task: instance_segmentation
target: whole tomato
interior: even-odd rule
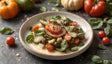
[[[91,15],[91,16],[98,17],[102,15],[103,15],[103,14],[106,10],[106,4],[104,0],[85,0],[84,3],[84,8],[86,12],[87,13]]]

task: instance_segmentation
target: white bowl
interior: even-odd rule
[[[87,50],[89,46],[90,46],[93,39],[93,30],[89,23],[84,19],[81,17],[75,14],[70,13],[61,11],[60,12],[56,12],[52,11],[54,12],[48,12],[37,14],[33,16],[24,22],[20,29],[19,33],[19,37],[22,44],[25,48],[26,49],[31,53],[37,56],[45,59],[56,60],[62,60],[70,58],[77,56],[82,53],[86,50]],[[81,27],[85,33],[85,35],[86,39],[84,43],[86,44],[79,49],[79,50],[73,52],[58,54],[59,53],[61,52],[57,52],[57,54],[52,54],[54,53],[52,52],[45,51],[36,47],[36,45],[28,44],[26,41],[26,36],[28,33],[29,32],[28,27],[33,26],[37,24],[41,18],[45,18],[55,16],[56,16],[59,15],[63,17],[67,17],[71,19],[72,20],[76,21]]]

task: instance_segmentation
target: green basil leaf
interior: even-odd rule
[[[32,43],[33,41],[33,34],[32,33],[26,37],[26,41],[29,43]]]
[[[98,25],[93,27],[93,29],[98,29],[102,27],[103,23],[102,20]]]
[[[51,40],[53,38],[51,37],[46,34],[43,36],[49,40]]]
[[[35,30],[34,34],[37,36],[44,35],[46,33],[44,31],[40,30]]]
[[[104,59],[103,64],[112,64],[109,60],[105,60]]]
[[[73,37],[72,40],[68,43],[73,44],[75,40]]]
[[[110,25],[112,25],[112,19],[110,19],[106,22]]]
[[[78,32],[77,37],[81,37],[85,35],[85,33],[79,33]]]
[[[40,6],[40,10],[43,12],[46,12],[47,11],[46,7],[42,6],[41,8]]]
[[[80,33],[83,33],[83,29],[81,27],[79,30]]]
[[[75,29],[79,30],[80,29],[74,26],[71,26],[70,29],[71,32]]]
[[[76,46],[74,47],[73,47],[69,50],[73,51],[77,51],[78,49],[78,47]]]
[[[64,21],[66,21],[70,23],[71,21],[72,23],[72,20],[68,18],[64,19]]]
[[[61,19],[61,16],[55,16],[56,19]]]
[[[96,55],[95,54],[92,58],[92,61],[95,63],[102,63],[102,61],[101,57],[100,57]]]
[[[61,47],[60,48],[56,48],[57,51],[64,52],[66,50],[67,46],[67,41],[66,40],[62,40],[61,44],[60,42]]]
[[[111,28],[109,35],[107,35],[111,37],[112,35],[112,30]]]
[[[82,42],[81,40],[78,45],[79,46],[83,46],[84,44],[83,40]]]
[[[54,0],[49,0],[49,2],[52,2],[56,0]]]
[[[52,8],[52,11],[59,11],[59,9],[57,8]]]
[[[106,35],[109,35],[111,28],[109,24],[108,23],[106,28],[104,28],[104,32],[105,30]]]
[[[57,0],[57,2],[55,6],[60,6],[61,4],[61,0]]]
[[[13,29],[12,29],[8,27],[4,27],[1,31],[0,29],[0,33],[3,34],[8,35],[13,33],[14,32]]]
[[[91,18],[87,21],[91,24],[93,25],[97,25],[103,20],[101,18]]]
[[[98,44],[98,48],[104,50],[106,49],[102,44]]]

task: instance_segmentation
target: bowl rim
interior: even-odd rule
[[[70,13],[71,12],[59,11],[47,11],[49,12],[45,12],[37,14],[36,14],[32,16],[23,23],[20,28],[19,33],[19,38],[23,46],[32,52],[34,52],[34,53],[48,56],[57,56],[55,57],[62,56],[66,56],[70,55],[75,54],[82,51],[82,50],[86,49],[86,47],[90,45],[93,39],[94,34],[93,31],[93,30],[90,24],[82,17],[76,14]],[[91,29],[92,33],[92,38],[90,40],[87,44],[87,45],[82,48],[78,50],[73,52],[74,53],[69,53],[62,55],[51,55],[39,52],[34,50],[27,45],[23,40],[21,34],[22,29],[25,24],[34,17],[42,14],[48,14],[49,13],[63,13],[68,14],[79,17],[87,22]]]

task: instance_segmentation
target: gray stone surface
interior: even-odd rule
[[[106,50],[101,50],[97,49],[97,44],[100,43],[101,43],[101,39],[98,38],[97,33],[99,31],[94,30],[94,39],[92,44],[87,51],[86,51],[82,54],[78,56],[71,59],[58,61],[50,60],[46,60],[35,56],[26,51],[21,44],[19,38],[19,29],[22,24],[26,19],[27,18],[39,13],[40,13],[39,8],[40,6],[44,6],[48,8],[46,9],[50,11],[53,6],[54,8],[54,4],[56,3],[49,3],[48,5],[48,0],[41,0],[41,3],[36,3],[34,8],[33,10],[28,12],[24,12],[20,11],[18,15],[14,18],[9,20],[5,20],[0,18],[0,28],[1,26],[0,30],[1,29],[4,27],[8,27],[13,28],[15,32],[13,34],[9,35],[4,35],[0,34],[0,64],[95,64],[91,61],[91,57],[94,55],[98,55],[102,57],[104,59],[110,60],[111,62],[112,58],[112,44],[111,44],[108,46],[106,46]],[[77,12],[75,11],[71,11],[73,12],[65,10],[63,7],[56,7],[59,8],[60,11],[65,11],[77,14],[80,16],[81,16],[87,20],[90,16],[87,15],[83,10],[83,9]],[[10,47],[6,44],[5,40],[8,36],[12,36],[15,37],[16,41],[16,43],[15,41],[16,45],[12,47]],[[20,55],[20,57],[17,57],[16,54],[19,53]]]

